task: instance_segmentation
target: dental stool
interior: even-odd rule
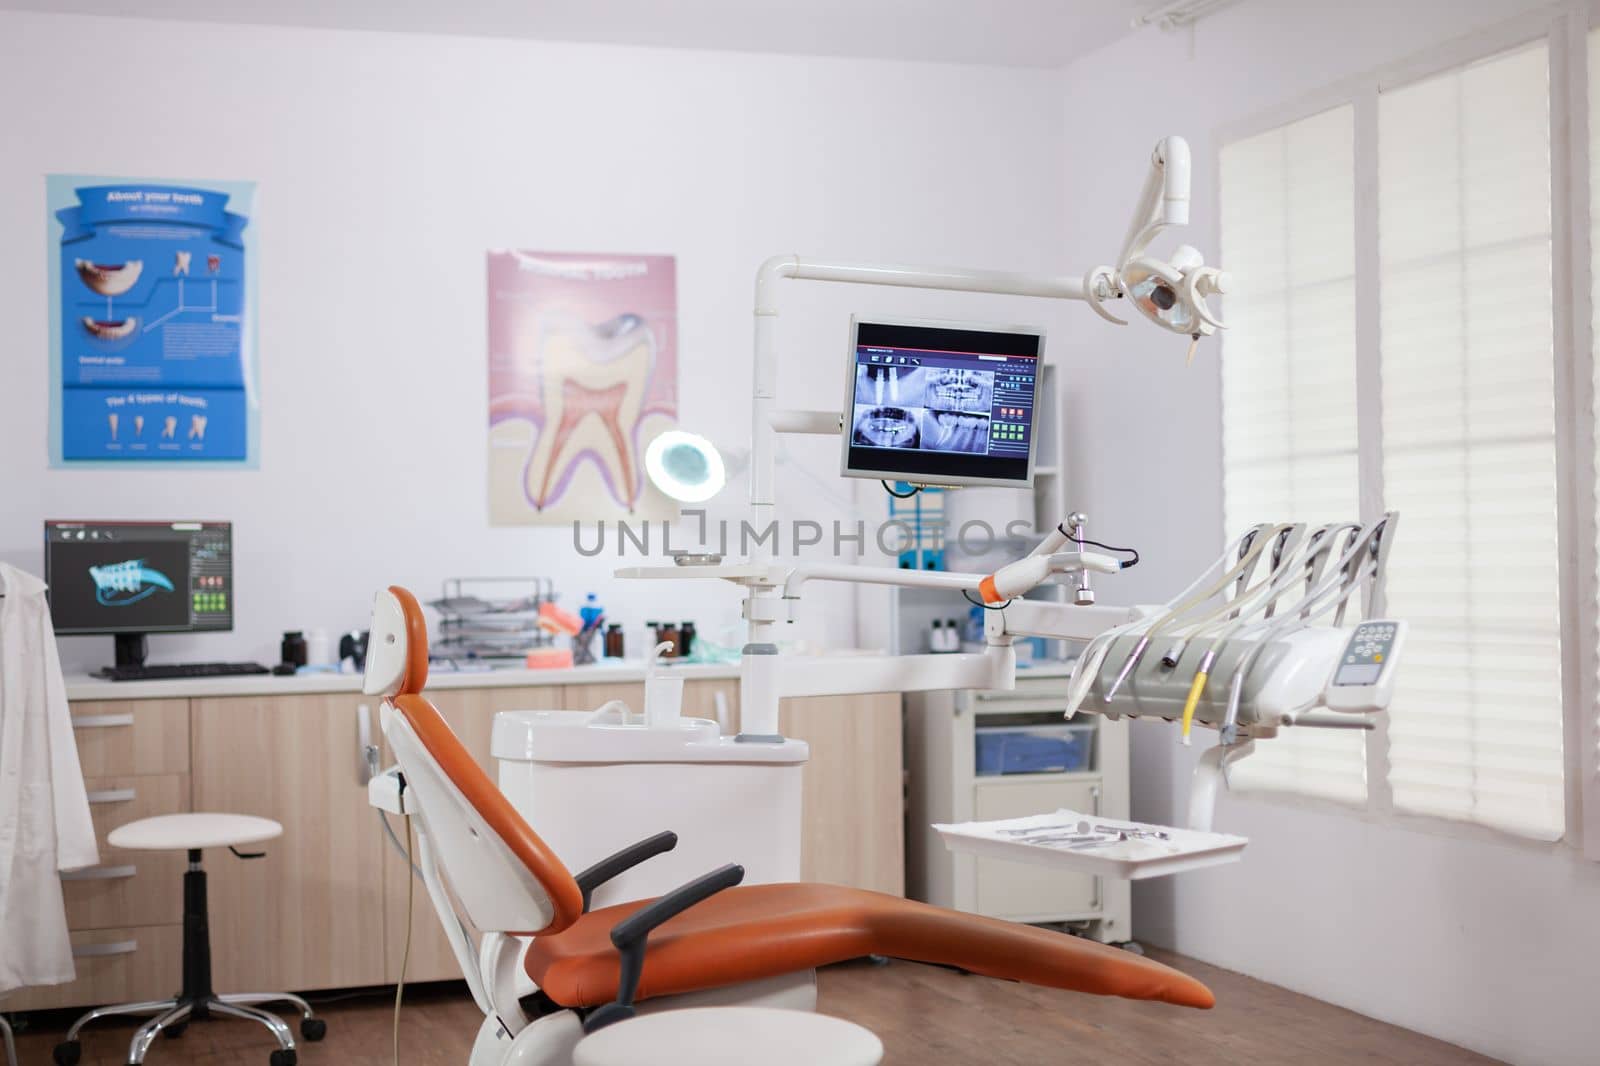
[[[573,1066],[635,1066],[647,1062],[657,1066],[747,1066],[750,1062],[771,1066],[879,1066],[884,1050],[881,1041],[865,1027],[834,1017],[795,1010],[760,1007],[727,1006],[682,1009],[644,1016],[602,1029],[582,1039],[574,1049]]]
[[[280,1001],[294,1005],[301,1013],[300,1033],[308,1041],[318,1041],[326,1034],[326,1023],[314,1017],[310,1007],[302,998],[286,993],[215,994],[212,988],[206,881],[201,862],[202,849],[226,847],[241,859],[258,858],[264,853],[238,850],[282,836],[282,825],[270,819],[227,813],[184,813],[142,819],[116,828],[106,839],[115,848],[140,851],[187,850],[189,863],[184,879],[183,962],[182,989],[171,999],[99,1007],[78,1018],[52,1053],[56,1066],[75,1066],[83,1055],[79,1035],[85,1026],[98,1018],[121,1015],[155,1015],[134,1034],[128,1053],[128,1066],[141,1065],[157,1034],[178,1038],[191,1021],[203,1021],[219,1015],[259,1022],[275,1035],[280,1049],[270,1053],[270,1066],[297,1066],[296,1042],[288,1026],[279,1018],[255,1005]]]

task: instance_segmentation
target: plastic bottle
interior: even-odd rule
[[[932,622],[929,637],[929,651],[935,653],[940,653],[945,651],[943,624],[941,620],[935,619]]]
[[[586,597],[584,605],[580,608],[579,615],[585,629],[593,628],[596,623],[604,616],[604,609],[600,604],[595,593],[590,592]]]
[[[957,654],[960,650],[961,637],[956,619],[946,619],[945,651]]]

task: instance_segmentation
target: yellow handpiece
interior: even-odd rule
[[[1196,674],[1186,699],[1181,721],[1181,739],[1183,744],[1188,745],[1190,741],[1190,735],[1194,714],[1201,694],[1206,684],[1209,675],[1208,670],[1199,670]]]

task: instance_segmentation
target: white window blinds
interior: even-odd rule
[[[1389,716],[1389,776],[1395,809],[1481,823],[1544,839],[1559,838],[1564,820],[1551,277],[1548,45],[1541,43],[1379,95],[1378,150],[1383,479],[1386,505],[1402,515],[1389,572],[1389,612],[1412,623],[1411,639]]]
[[[1237,279],[1226,302],[1227,331],[1222,350],[1225,522],[1229,538],[1260,521],[1319,522],[1359,518],[1356,407],[1354,112],[1346,105],[1223,147],[1221,155],[1221,259]],[[1359,803],[1366,798],[1364,737],[1345,731],[1287,730],[1229,770],[1232,787],[1289,790]]]

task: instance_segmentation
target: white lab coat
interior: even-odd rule
[[[0,993],[22,986],[61,983],[75,978],[59,872],[97,865],[98,853],[43,581],[1,562],[0,565],[0,713]]]

